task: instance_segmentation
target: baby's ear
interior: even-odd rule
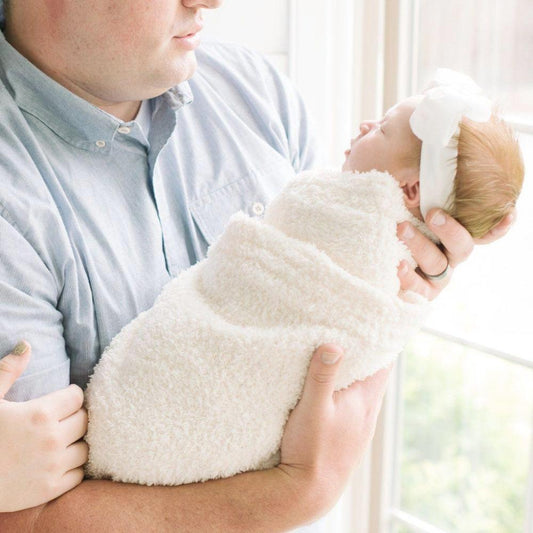
[[[404,202],[407,208],[412,208],[420,206],[420,183],[418,179],[412,181],[410,180],[405,181],[402,185],[403,194],[404,198]]]

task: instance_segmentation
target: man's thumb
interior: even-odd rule
[[[322,403],[326,398],[330,399],[334,391],[336,375],[343,355],[343,349],[334,344],[324,344],[315,351],[312,357],[304,387],[302,396],[302,400],[314,403]]]
[[[11,352],[11,353],[0,359],[0,399],[3,399],[5,395],[27,366],[31,355],[31,346],[26,342],[21,340],[15,347]]]

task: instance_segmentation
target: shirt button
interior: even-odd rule
[[[263,204],[259,202],[255,202],[252,207],[252,210],[255,215],[259,216],[263,214],[265,209],[264,205]]]
[[[129,134],[131,130],[131,128],[127,126],[120,126],[117,131],[122,134]]]
[[[97,140],[99,141],[95,141],[97,142],[95,143],[98,148],[104,148],[106,146],[106,142],[102,140]]]

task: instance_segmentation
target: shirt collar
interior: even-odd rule
[[[79,148],[94,151],[109,151],[120,126],[132,125],[133,121],[125,123],[79,97],[49,77],[23,56],[7,42],[2,32],[0,32],[0,77],[20,108],[41,121],[67,142]],[[157,107],[164,106],[175,112],[193,100],[188,82],[183,82],[155,99]]]

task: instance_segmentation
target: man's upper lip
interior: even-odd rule
[[[176,37],[181,38],[189,36],[197,33],[202,30],[203,26],[204,25],[197,24],[199,25],[196,25],[189,30],[180,34],[181,35],[176,35]]]

